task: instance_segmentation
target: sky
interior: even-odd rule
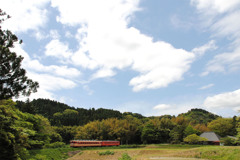
[[[29,99],[45,98],[58,101],[76,107],[87,108],[104,108],[118,110],[122,112],[128,112],[139,113],[145,116],[177,115],[193,108],[201,108],[224,117],[239,116],[240,104],[240,15],[240,0],[148,0],[37,0],[0,0],[0,8],[12,17],[2,24],[3,28],[10,30],[23,40],[22,45],[16,44],[12,51],[24,57],[22,67],[26,69],[28,77],[40,84],[38,92],[31,95]],[[18,100],[26,100],[21,95]]]

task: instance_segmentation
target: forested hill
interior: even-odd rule
[[[105,109],[101,108],[97,109],[91,108],[92,109],[77,108],[71,107],[63,103],[47,99],[38,99],[36,100],[23,102],[21,101],[17,101],[17,103],[16,107],[23,112],[27,112],[33,114],[38,114],[42,115],[47,118],[48,118],[52,125],[57,125],[62,126],[60,125],[70,126],[79,125],[83,125],[91,121],[97,120],[101,120],[111,118],[116,118],[120,119],[124,117],[126,115],[131,115],[135,117],[140,119],[145,117],[140,114],[130,112],[122,113],[118,111],[110,109]]]
[[[206,124],[211,121],[216,119],[220,116],[214,114],[202,109],[199,109],[195,108],[190,110],[186,113],[179,114],[178,116],[182,116],[190,120],[192,124]]]
[[[61,125],[67,126],[82,125],[86,124],[91,121],[97,120],[101,120],[111,118],[115,118],[122,119],[125,115],[130,115],[139,119],[146,118],[140,114],[128,112],[122,113],[118,111],[110,109],[105,109],[101,108],[97,109],[92,108],[88,109],[71,107],[63,103],[47,99],[38,99],[36,100],[23,102],[18,100],[16,106],[19,110],[33,114],[38,114],[42,115],[47,118],[48,118],[52,125],[63,126]],[[202,109],[192,109],[186,113],[179,114],[177,117],[183,117],[189,120],[193,124],[206,124],[211,121],[217,119],[219,116]],[[175,116],[166,115],[158,117],[161,119],[161,117],[170,119]]]

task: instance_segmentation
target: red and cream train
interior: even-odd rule
[[[103,146],[119,146],[120,144],[120,142],[118,141],[106,141],[90,140],[71,140],[70,143],[70,147],[88,147]]]

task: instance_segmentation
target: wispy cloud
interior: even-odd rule
[[[210,84],[203,86],[198,89],[203,90],[210,88],[214,86],[214,84]]]
[[[228,37],[229,44],[228,45],[228,52],[220,53],[216,55],[213,59],[208,62],[204,72],[201,74],[205,76],[212,72],[225,72],[240,71],[240,62],[239,64],[240,56],[240,25],[239,21],[240,13],[240,0],[229,0],[231,1],[217,0],[208,1],[202,0],[191,0],[191,3],[199,10],[199,15],[204,23],[207,30],[211,32],[213,38],[224,38]]]
[[[215,40],[212,40],[202,46],[194,48],[193,50],[192,48],[192,52],[198,56],[200,56],[204,55],[207,51],[212,50],[214,50],[218,48],[216,45],[216,44]]]

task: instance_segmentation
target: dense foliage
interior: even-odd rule
[[[50,100],[44,99],[38,99],[30,102],[29,100],[25,102],[18,101],[17,106],[21,111],[36,114],[40,114],[48,118],[57,133],[59,133],[65,143],[69,143],[70,140],[75,138],[80,139],[95,139],[104,140],[108,139],[115,140],[120,140],[122,144],[126,144],[133,143],[137,144],[144,143],[178,143],[183,142],[184,138],[193,134],[199,135],[206,131],[213,131],[223,137],[230,135],[234,136],[237,134],[236,130],[238,121],[236,117],[230,118],[222,118],[216,115],[201,109],[193,109],[176,117],[167,115],[158,117],[145,117],[139,114],[126,112],[127,113],[121,113],[118,111],[100,108],[100,109],[90,108],[92,109],[77,108],[71,107],[65,104]],[[198,121],[204,116],[205,121]]]
[[[61,125],[67,126],[82,125],[86,124],[91,121],[97,120],[101,120],[111,118],[122,118],[123,114],[118,111],[113,110],[109,109],[105,109],[101,108],[97,109],[91,108],[92,109],[77,108],[71,107],[65,104],[58,102],[46,99],[39,99],[35,100],[31,101],[33,102],[25,101],[27,102],[17,101],[17,108],[22,111],[34,114],[40,114],[47,118],[48,118],[52,125],[59,126],[63,126]],[[141,116],[140,114],[136,114],[128,113],[139,117]]]
[[[52,142],[60,141],[62,140],[61,136],[57,133],[55,131],[52,127],[47,119],[40,115],[35,115],[28,113],[24,113],[15,108],[15,103],[11,100],[1,100],[0,103],[0,149],[1,153],[0,155],[0,159],[17,159],[21,158],[24,159],[28,154],[28,149],[43,148],[43,146]]]
[[[211,113],[202,109],[194,108],[196,109],[192,109],[186,113],[179,114],[182,116],[190,120],[192,124],[205,124],[205,125],[213,120],[214,120],[220,116]]]

